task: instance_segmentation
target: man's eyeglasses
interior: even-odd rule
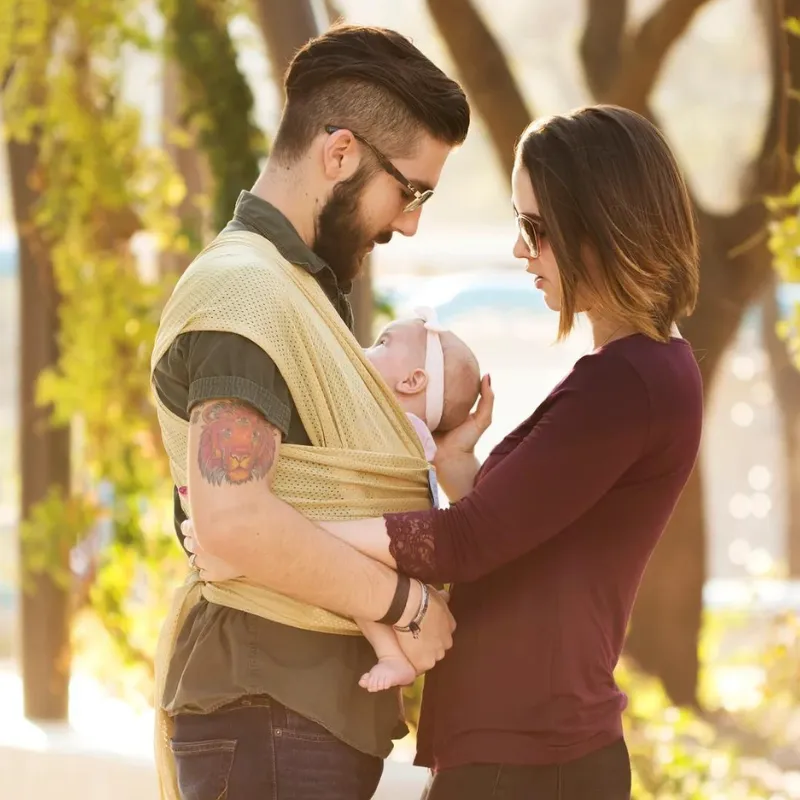
[[[406,213],[412,213],[420,208],[434,193],[432,189],[420,190],[409,180],[376,148],[363,137],[348,128],[355,139],[370,149],[375,156],[382,169],[398,181],[413,199],[402,209]],[[328,125],[324,127],[327,134],[332,134],[345,128],[339,126]]]
[[[525,244],[529,250],[531,259],[536,259],[540,256],[541,250],[541,238],[544,234],[541,218],[534,218],[520,213],[515,210],[515,215],[520,234]]]

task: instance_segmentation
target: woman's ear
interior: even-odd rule
[[[395,389],[398,393],[409,396],[417,395],[422,392],[427,388],[428,378],[427,372],[423,369],[416,367],[408,376],[397,383]]]

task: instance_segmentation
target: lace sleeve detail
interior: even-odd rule
[[[390,540],[389,551],[397,563],[399,570],[410,576],[430,583],[436,580],[436,562],[434,528],[434,514],[426,511],[418,512],[398,513],[385,515],[386,528]]]

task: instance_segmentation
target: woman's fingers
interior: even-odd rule
[[[487,374],[482,378],[479,401],[473,416],[475,422],[482,434],[491,424],[492,419],[494,400],[494,394],[491,385],[491,377]]]

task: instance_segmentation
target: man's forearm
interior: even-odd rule
[[[234,399],[210,400],[192,409],[187,452],[188,496],[196,538],[201,548],[253,580],[282,594],[351,617],[377,621],[387,613],[397,586],[397,574],[328,534],[270,491],[281,442],[280,431],[251,406]],[[419,596],[422,590],[415,584],[414,591]]]
[[[198,541],[207,551],[237,568],[249,579],[285,595],[350,617],[377,620],[384,616],[391,603],[397,583],[397,577],[393,570],[356,551],[348,544],[334,537],[275,496],[264,491],[262,498],[255,499],[244,511],[241,507],[227,515],[218,509],[208,515],[198,508],[193,517]],[[236,519],[236,529],[228,529],[225,519]]]

